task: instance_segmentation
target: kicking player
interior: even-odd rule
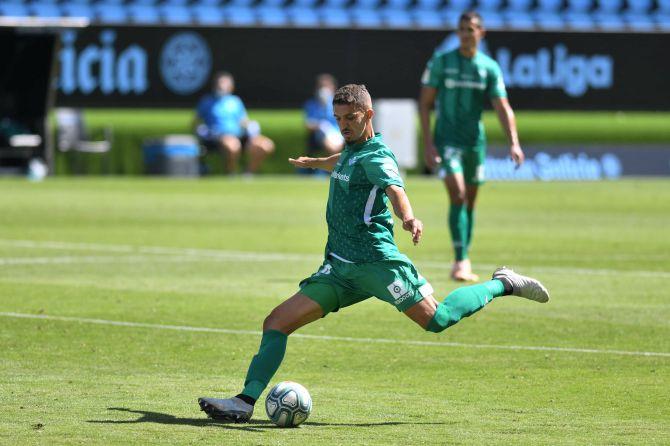
[[[490,281],[457,289],[451,293],[440,303],[433,296],[433,289],[408,258],[399,252],[393,238],[393,220],[387,206],[389,200],[404,229],[410,233],[414,244],[419,244],[423,230],[422,222],[414,216],[393,153],[383,142],[380,134],[375,134],[372,125],[373,110],[371,98],[364,85],[347,85],[337,90],[333,100],[335,117],[346,144],[343,152],[324,158],[302,157],[288,160],[296,166],[332,171],[326,214],[328,233],[325,259],[316,272],[301,282],[299,291],[274,309],[264,320],[260,348],[251,361],[241,393],[229,399],[199,398],[199,406],[212,418],[240,422],[247,422],[253,414],[254,405],[281,364],[286,348],[288,336],[298,329],[344,307],[352,305],[374,296],[394,306],[427,331],[440,332],[477,311],[497,297],[511,294],[539,302],[548,302],[549,295],[545,287],[537,280],[520,275],[505,267],[497,269]]]
[[[477,275],[473,274],[468,254],[474,222],[474,209],[479,186],[484,182],[484,166],[486,151],[486,138],[481,116],[486,99],[490,99],[509,141],[510,155],[518,167],[524,160],[524,154],[519,144],[514,114],[508,100],[500,68],[494,60],[478,51],[478,46],[485,33],[481,16],[475,12],[466,12],[459,18],[458,33],[460,48],[446,52],[436,52],[429,61],[422,78],[422,86],[419,103],[420,117],[425,149],[425,162],[431,170],[439,163],[450,201],[448,222],[454,250],[455,258],[451,274],[452,279],[459,281],[478,281]],[[433,134],[430,130],[430,112],[436,104],[436,120]]]

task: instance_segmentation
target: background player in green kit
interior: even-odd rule
[[[199,398],[199,406],[212,418],[241,422],[247,422],[252,415],[255,403],[267,386],[283,360],[288,336],[297,329],[343,307],[349,306],[374,296],[394,306],[427,331],[440,332],[477,311],[496,297],[512,294],[545,303],[549,298],[548,292],[537,280],[522,276],[504,267],[495,271],[491,281],[454,290],[440,304],[433,296],[433,288],[418,272],[408,257],[400,253],[393,239],[393,220],[387,206],[389,199],[397,217],[401,220],[403,229],[410,232],[414,244],[419,244],[423,230],[422,222],[414,217],[394,155],[372,128],[373,109],[370,95],[363,85],[346,85],[337,91],[333,100],[335,118],[346,144],[342,152],[326,158],[301,157],[290,162],[298,167],[319,168],[331,171],[330,186],[326,213],[328,236],[323,263],[314,274],[301,282],[299,291],[274,309],[264,320],[261,344],[249,367],[243,389],[237,396],[227,399]]]
[[[500,68],[494,60],[478,51],[478,46],[485,33],[481,17],[477,12],[465,12],[459,19],[458,33],[460,48],[451,51],[435,53],[428,63],[423,75],[419,109],[425,148],[425,160],[430,170],[440,163],[450,201],[449,225],[455,256],[451,277],[460,281],[477,281],[478,277],[472,272],[468,254],[474,222],[474,209],[479,186],[484,180],[484,166],[486,147],[486,138],[481,116],[486,99],[490,99],[509,141],[511,158],[519,165],[524,162],[524,154],[519,144],[514,114],[509,104]],[[431,133],[430,114],[434,106],[436,111],[435,130]]]

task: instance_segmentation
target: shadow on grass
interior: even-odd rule
[[[174,425],[201,426],[219,426],[224,428],[258,432],[269,429],[280,429],[269,420],[252,420],[248,423],[240,424],[206,418],[182,418],[169,414],[164,413],[113,407],[107,410],[131,413],[140,415],[140,417],[134,420],[88,420],[89,423],[110,424],[121,424],[152,423]],[[374,423],[333,423],[315,422],[305,421],[304,426],[335,426],[358,427],[394,426],[401,425],[432,425],[449,424],[444,422],[415,422],[411,421],[405,422],[397,421],[393,421]]]

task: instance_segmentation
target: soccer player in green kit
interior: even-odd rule
[[[474,209],[479,187],[484,182],[484,166],[486,150],[486,138],[481,116],[485,100],[490,99],[509,141],[510,155],[518,167],[524,160],[524,154],[519,144],[514,114],[508,100],[500,68],[494,60],[478,51],[478,46],[485,33],[481,17],[477,12],[466,12],[459,18],[458,33],[460,48],[451,51],[435,53],[428,63],[422,78],[422,86],[419,103],[420,117],[425,149],[425,162],[431,170],[439,163],[450,201],[449,226],[456,259],[451,274],[452,279],[460,281],[478,281],[477,275],[473,274],[468,254],[474,222]],[[436,111],[435,133],[431,133],[430,114],[434,106]]]
[[[505,267],[498,268],[490,281],[457,289],[451,293],[440,303],[433,296],[433,289],[408,258],[399,252],[393,238],[393,219],[387,205],[390,200],[395,215],[402,221],[402,228],[410,233],[415,245],[420,243],[424,225],[414,215],[393,153],[383,142],[380,134],[375,134],[372,125],[373,110],[371,98],[364,85],[349,85],[338,89],[333,100],[335,118],[346,143],[343,152],[324,158],[302,157],[288,160],[295,166],[331,170],[329,194],[326,211],[328,234],[324,261],[315,273],[301,282],[299,291],[279,305],[265,318],[260,346],[249,367],[243,389],[237,396],[225,399],[202,398],[198,400],[200,406],[211,418],[246,423],[253,414],[254,405],[281,364],[286,348],[288,336],[297,329],[344,307],[352,305],[374,296],[393,305],[425,330],[438,333],[477,311],[495,298],[506,295],[515,295],[539,302],[548,302],[549,295],[545,287],[537,280],[520,275]]]

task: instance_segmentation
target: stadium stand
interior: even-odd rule
[[[670,31],[670,0],[0,0],[0,17],[83,17],[95,24],[108,25],[127,23],[142,25],[197,25],[291,27],[347,27],[408,29],[413,28],[440,29],[454,27],[460,13],[469,9],[476,9],[481,13],[489,29],[540,30],[569,29],[583,31]]]

